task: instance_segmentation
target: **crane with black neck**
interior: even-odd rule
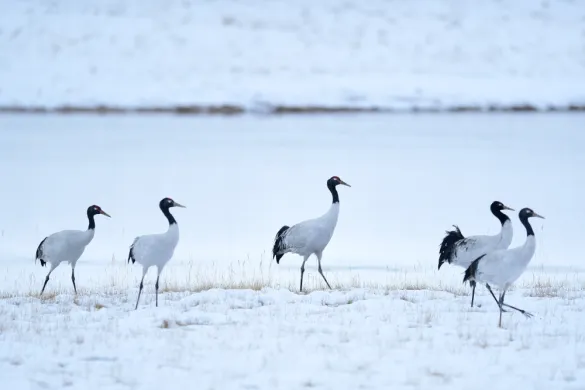
[[[280,228],[275,237],[272,253],[278,265],[285,253],[294,253],[303,257],[303,261],[301,266],[300,287],[300,291],[302,291],[303,285],[303,277],[305,270],[305,264],[312,254],[316,255],[318,263],[318,271],[329,288],[332,288],[323,273],[321,263],[323,252],[332,238],[338,219],[340,209],[339,196],[337,189],[337,185],[351,186],[342,180],[338,176],[334,176],[327,180],[327,187],[332,196],[332,202],[327,212],[319,217],[312,219],[303,221],[291,226],[286,225]]]
[[[512,241],[513,235],[512,223],[509,217],[501,211],[506,210],[515,210],[498,201],[493,201],[490,206],[490,211],[499,221],[502,227],[497,235],[478,235],[465,237],[461,232],[458,226],[454,225],[455,230],[447,231],[445,236],[440,245],[439,255],[438,270],[446,262],[450,264],[465,268],[468,268],[472,261],[483,254],[489,253],[490,251],[508,248]],[[476,284],[471,282],[472,291],[471,306],[473,308]]]
[[[128,258],[128,264],[131,260],[133,264],[137,262],[142,265],[143,271],[136,303],[135,310],[137,309],[143,287],[144,277],[151,266],[157,266],[157,277],[155,286],[156,304],[158,308],[158,299],[159,281],[160,275],[164,267],[172,257],[179,240],[179,228],[174,216],[170,213],[169,209],[173,207],[186,208],[171,198],[165,197],[159,203],[159,207],[163,214],[167,219],[169,225],[167,231],[163,233],[144,235],[136,237],[130,247]]]
[[[485,283],[486,287],[498,304],[500,310],[498,327],[501,327],[502,314],[505,307],[518,311],[527,317],[532,317],[532,314],[522,309],[504,303],[505,294],[510,287],[522,274],[526,269],[535,252],[536,246],[536,242],[533,229],[528,220],[533,217],[545,219],[544,217],[538,214],[529,208],[523,208],[519,213],[519,218],[521,222],[525,227],[527,236],[524,245],[510,249],[500,249],[480,256],[471,263],[465,272],[463,282],[469,281]],[[497,300],[490,285],[498,287],[501,292]]]
[[[88,206],[87,212],[87,216],[89,223],[87,230],[65,230],[54,233],[44,238],[40,243],[36,251],[36,255],[35,259],[40,261],[41,266],[45,266],[47,262],[52,265],[46,277],[40,294],[42,295],[50,278],[51,273],[63,262],[68,262],[71,266],[72,270],[71,277],[75,293],[77,294],[75,279],[75,267],[79,259],[83,253],[87,245],[93,240],[96,228],[94,217],[96,215],[101,215],[110,216],[97,205]]]

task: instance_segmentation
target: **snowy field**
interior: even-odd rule
[[[261,111],[276,106],[303,107],[377,107],[398,109],[468,107],[493,108],[527,104],[535,108],[585,106],[585,9],[580,1],[480,0],[471,3],[461,0],[392,1],[282,0],[266,2],[255,0],[190,1],[72,0],[21,0],[4,3],[0,15],[0,107],[106,106],[121,107],[159,107],[182,105],[228,105]]]
[[[581,248],[585,193],[582,116],[575,114],[535,115],[516,114],[466,115],[435,115],[194,118],[133,116],[116,117],[0,116],[0,161],[3,167],[0,218],[0,380],[6,389],[150,389],[194,387],[198,389],[497,389],[585,389],[585,270]],[[495,234],[500,227],[487,208],[495,198],[518,210],[527,205],[547,218],[534,222],[537,246],[531,266],[508,295],[509,303],[534,313],[532,320],[517,313],[504,313],[503,329],[497,328],[498,308],[482,286],[477,289],[476,307],[470,308],[469,287],[461,283],[463,270],[445,265],[437,272],[438,246],[446,229],[456,222],[466,234]],[[313,258],[307,265],[307,293],[298,294],[300,258],[287,254],[278,265],[269,258],[272,240],[279,227],[321,214],[331,202],[324,181],[336,174],[353,186],[340,189],[341,211],[337,230],[323,257],[323,269],[335,291],[325,291]],[[159,307],[154,307],[154,271],[148,274],[138,311],[134,311],[141,269],[126,263],[128,248],[135,235],[165,231],[166,221],[156,206],[167,195],[188,207],[174,211],[182,234],[174,258],[162,274]],[[63,263],[53,274],[42,300],[38,295],[47,270],[34,263],[35,249],[44,236],[57,230],[86,228],[85,209],[95,202],[113,217],[96,219],[96,235],[76,267],[78,295],[73,295],[69,267]],[[521,245],[526,237],[516,213],[511,213],[515,234],[512,246]]]
[[[585,385],[584,283],[582,278],[579,291],[564,290],[558,294],[530,295],[531,290],[511,292],[510,301],[536,314],[530,321],[517,314],[505,314],[504,329],[497,329],[497,306],[482,295],[482,308],[469,309],[469,297],[446,291],[414,290],[357,289],[301,295],[285,290],[211,290],[198,293],[166,293],[158,310],[150,303],[132,311],[136,291],[122,295],[106,293],[75,296],[65,294],[43,300],[33,297],[5,298],[0,308],[0,362],[3,387],[7,389],[126,389],[195,388],[200,389],[427,389],[431,388],[448,389],[583,389]]]

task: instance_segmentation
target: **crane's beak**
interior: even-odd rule
[[[176,207],[185,208],[187,207],[176,202],[174,202],[174,206]]]
[[[513,208],[509,207],[504,205],[503,208],[504,210],[508,210],[515,211]]]
[[[101,209],[100,214],[101,214],[111,218],[111,216],[102,210]]]
[[[352,186],[342,180],[340,180],[340,184],[343,185],[350,187]]]
[[[545,217],[538,214],[534,212],[532,216],[535,217],[545,219]]]

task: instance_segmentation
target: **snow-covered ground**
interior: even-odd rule
[[[442,115],[253,117],[44,116],[0,116],[0,164],[3,168],[0,196],[0,384],[6,389],[149,389],[195,387],[199,389],[469,389],[584,389],[585,383],[585,273],[581,245],[585,195],[582,115],[561,113],[552,115]],[[494,234],[500,226],[487,207],[496,198],[517,209],[529,206],[547,218],[534,223],[538,246],[531,266],[507,297],[509,303],[534,313],[530,320],[517,313],[504,313],[503,329],[497,328],[498,309],[483,287],[477,288],[477,308],[470,308],[469,287],[462,284],[462,269],[446,265],[437,271],[437,249],[445,230],[457,223],[465,234]],[[353,186],[340,190],[341,211],[337,230],[323,257],[323,269],[335,291],[326,291],[311,258],[305,278],[308,294],[298,294],[300,258],[289,254],[277,265],[270,257],[271,242],[279,227],[321,214],[330,206],[325,180],[337,174]],[[164,231],[167,223],[156,206],[163,196],[170,196],[188,207],[174,211],[182,233],[175,255],[161,276],[160,307],[154,308],[154,269],[147,276],[139,310],[134,311],[141,267],[126,263],[128,247],[136,235]],[[49,232],[86,228],[85,208],[94,202],[112,215],[112,219],[96,217],[96,235],[76,267],[77,297],[73,295],[69,267],[64,263],[53,273],[42,301],[38,296],[47,270],[34,262],[35,247]],[[525,236],[516,214],[511,212],[515,233],[512,247],[523,243]]]
[[[207,1],[171,0],[167,1],[73,0],[23,0],[3,3],[0,15],[0,105],[52,107],[62,105],[92,106],[157,107],[168,105],[232,105],[262,109],[267,105],[310,106],[381,107],[408,109],[415,107],[492,106],[527,104],[538,107],[585,104],[585,9],[580,1],[480,0],[471,3],[461,0],[392,1],[282,0],[266,2],[229,0]]]
[[[585,294],[583,280],[577,289],[541,294],[534,289],[517,290],[509,294],[509,301],[533,313],[531,320],[518,313],[504,313],[504,329],[497,328],[498,308],[485,294],[478,298],[482,308],[469,308],[469,298],[444,291],[418,290],[355,289],[331,292],[315,291],[303,296],[286,290],[210,290],[197,293],[165,293],[158,308],[154,307],[152,294],[145,295],[137,311],[132,310],[137,289],[121,295],[107,291],[77,296],[64,294],[42,300],[32,296],[0,299],[0,378],[5,389],[156,389],[167,388],[228,389],[470,389],[583,389],[585,385]]]

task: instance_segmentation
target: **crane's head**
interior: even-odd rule
[[[105,215],[105,216],[110,217],[111,216],[104,211],[98,206],[96,205],[92,205],[87,209],[87,213],[88,217],[98,215],[98,214]]]
[[[519,217],[521,220],[525,220],[531,217],[535,217],[544,219],[544,217],[538,214],[531,209],[529,208],[523,208],[519,213]]]
[[[493,213],[498,212],[496,211],[508,210],[514,211],[515,210],[503,204],[504,203],[497,201],[495,201],[491,203],[490,209],[492,212]]]
[[[350,187],[352,187],[350,185],[346,183],[337,176],[333,176],[327,181],[327,185],[329,188],[333,188],[337,186],[338,185],[344,185]]]
[[[161,200],[159,205],[161,209],[167,209],[171,207],[178,207],[185,208],[187,207],[182,205],[170,198],[166,197]]]

